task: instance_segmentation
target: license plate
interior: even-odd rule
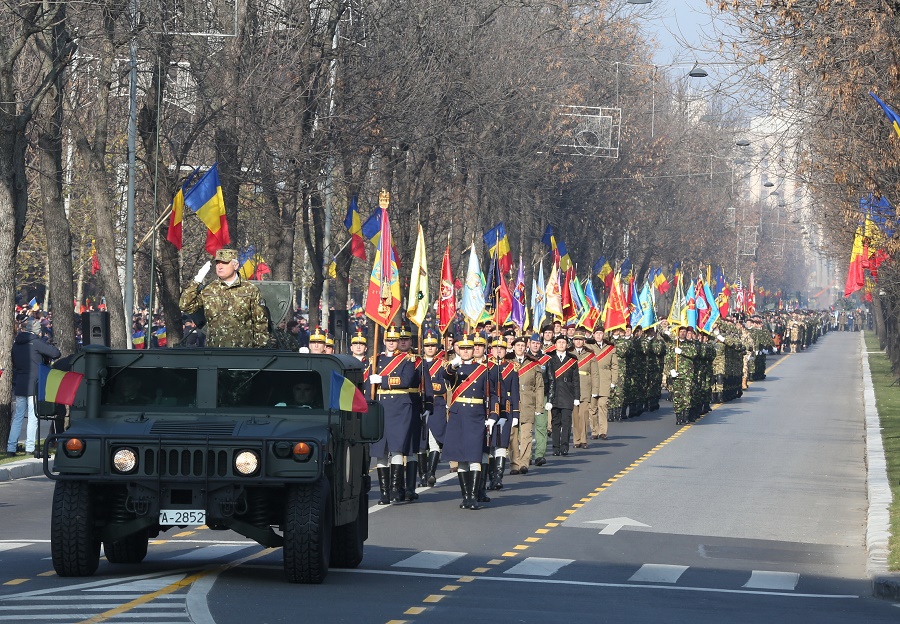
[[[159,515],[159,525],[204,525],[206,522],[206,510],[160,510]]]

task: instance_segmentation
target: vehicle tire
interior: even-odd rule
[[[103,542],[105,556],[110,563],[119,564],[129,564],[140,563],[146,556],[148,548],[148,533],[145,528],[136,533],[117,540]]]
[[[367,498],[361,495],[360,499],[358,515],[354,521],[342,526],[336,526],[333,530],[331,552],[331,566],[341,568],[357,568],[363,558],[364,545],[368,531],[368,511]]]
[[[322,583],[327,574],[330,562],[333,516],[330,499],[330,488],[326,478],[321,478],[314,483],[289,487],[285,510],[283,558],[284,569],[288,582],[294,583],[317,584]]]
[[[51,528],[51,551],[53,566],[58,576],[63,577],[91,576],[97,569],[99,564],[100,541],[94,522],[94,511],[90,488],[87,483],[75,481],[58,481],[55,486],[52,505]]]

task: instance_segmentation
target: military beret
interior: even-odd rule
[[[530,337],[530,341],[541,342],[542,340],[541,335],[537,333],[533,333]]]
[[[557,334],[554,338],[554,342],[557,342],[561,340],[568,342],[568,337],[564,334],[560,333],[562,334]]]
[[[238,260],[238,254],[236,250],[223,248],[216,251],[215,258],[215,262],[229,262]]]
[[[522,336],[518,336],[513,339],[510,346],[514,346],[519,343],[525,343],[526,339]]]

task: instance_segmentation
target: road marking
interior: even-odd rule
[[[599,532],[599,535],[614,535],[621,529],[626,526],[650,528],[650,526],[626,517],[619,517],[610,519],[585,521],[587,523],[604,524],[608,525]]]
[[[408,558],[394,564],[390,567],[418,568],[419,569],[439,569],[468,554],[464,552],[436,551],[425,550],[415,554]]]
[[[793,591],[796,587],[799,581],[799,574],[787,572],[767,571],[763,571],[753,570],[750,579],[742,587],[757,589],[784,590]]]
[[[436,486],[439,483],[443,483],[457,478],[457,473],[450,473],[437,479],[435,486],[429,486],[419,487],[415,490],[418,495],[429,490]],[[376,504],[368,508],[368,513],[371,514],[386,509],[403,503],[383,505],[376,503]]]
[[[125,592],[141,594],[148,592],[154,592],[163,588],[184,578],[184,573],[164,576],[148,579],[140,579],[117,584],[109,585],[102,587],[83,590],[86,592]]]
[[[574,562],[574,560],[568,559],[550,558],[528,557],[511,568],[503,572],[505,574],[546,577],[554,574],[564,567]]]
[[[11,550],[28,546],[33,544],[29,542],[9,542],[7,543],[0,543],[0,552]]]
[[[244,545],[222,545],[214,544],[200,547],[185,553],[172,557],[166,558],[165,561],[193,562],[202,561],[207,561],[227,556],[256,545],[255,543],[248,543]]]
[[[3,585],[11,585],[9,586],[18,585],[26,582],[30,579],[24,578],[17,578],[3,583]]]
[[[629,582],[669,583],[676,583],[680,577],[688,568],[688,566],[657,564],[644,564],[638,571],[629,578]]]

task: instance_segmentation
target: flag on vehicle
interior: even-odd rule
[[[331,380],[329,408],[335,410],[363,413],[368,412],[368,404],[362,392],[352,382],[335,371],[332,371]]]

